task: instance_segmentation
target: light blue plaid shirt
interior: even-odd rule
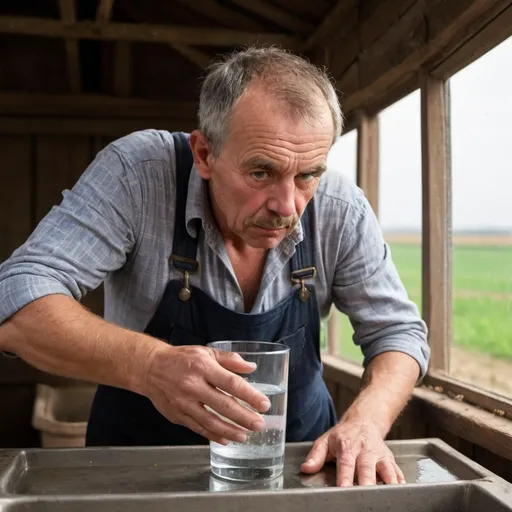
[[[0,265],[0,324],[34,299],[56,293],[67,294],[78,300],[104,282],[105,296],[104,319],[135,331],[143,331],[154,313],[168,280],[183,277],[169,265],[168,258],[172,251],[175,210],[175,159],[172,135],[166,131],[146,130],[128,135],[114,142],[100,152],[71,190],[64,190],[61,205],[54,206],[23,245]],[[315,196],[314,237],[315,264],[318,274],[315,281],[320,315],[325,316],[333,304],[350,318],[354,327],[354,342],[362,347],[366,364],[376,355],[390,350],[405,352],[417,361],[424,376],[430,353],[426,337],[426,328],[414,303],[410,301],[400,280],[377,221],[367,200],[355,184],[333,169],[323,175]],[[192,219],[201,218],[203,228],[199,235],[198,254],[200,273],[191,276],[191,284],[198,286],[223,306],[239,312],[244,312],[242,295],[221,238],[204,197],[207,188],[194,168],[189,185],[186,213],[188,231],[195,236]],[[288,263],[297,243],[303,239],[300,222],[298,228],[269,253],[260,289],[251,313],[259,313],[270,309],[290,294],[295,285],[291,283]]]

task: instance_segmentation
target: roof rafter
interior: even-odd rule
[[[219,28],[200,28],[184,26],[170,25],[139,24],[112,22],[99,26],[94,22],[84,21],[72,23],[65,23],[61,21],[42,18],[11,16],[0,16],[0,33],[19,34],[46,37],[57,37],[73,39],[82,39],[160,43],[211,46],[234,46],[254,43],[265,44],[278,44],[293,50],[299,42],[297,38],[279,33],[256,33],[239,30]]]
[[[170,45],[175,51],[179,53],[201,69],[205,68],[210,62],[210,56],[191,46],[179,43],[171,43]],[[128,13],[133,20],[138,22],[142,17],[141,11],[132,5],[127,3],[123,5],[124,11]]]
[[[187,0],[176,0],[188,8],[212,19],[226,26],[239,28],[252,31],[266,31],[265,26],[249,17],[239,13],[220,4],[214,0],[197,0],[193,1]]]
[[[113,85],[114,93],[119,96],[130,96],[132,92],[132,58],[130,41],[118,41],[115,45],[115,51],[113,79]],[[102,26],[110,22],[113,12],[114,0],[100,0],[96,13],[96,22],[98,26]]]
[[[357,0],[338,0],[338,1],[325,17],[321,24],[318,27],[307,39],[301,46],[301,51],[307,51],[321,43],[324,39],[333,33],[336,29],[343,30],[346,25],[343,21],[352,11],[356,12],[357,4]]]
[[[174,49],[189,60],[195,64],[200,68],[204,68],[208,66],[211,60],[208,55],[188,45],[185,45],[176,43],[171,45]]]
[[[297,33],[304,34],[309,34],[315,29],[314,25],[299,19],[291,14],[287,11],[276,6],[268,3],[262,0],[229,0],[233,3],[245,9],[261,16],[285,28]]]

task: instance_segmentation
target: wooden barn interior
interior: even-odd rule
[[[503,0],[199,0],[3,0],[0,7],[0,262],[24,241],[53,204],[59,203],[62,190],[70,188],[101,148],[114,139],[145,127],[188,132],[195,128],[199,86],[203,70],[216,55],[247,44],[275,44],[303,55],[319,65],[326,66],[336,83],[346,121],[344,131],[357,130],[357,181],[375,208],[378,202],[379,152],[378,112],[417,89],[421,95],[422,195],[423,201],[422,314],[428,325],[432,357],[429,372],[389,435],[389,439],[439,438],[507,480],[512,481],[512,400],[449,376],[451,323],[450,192],[449,188],[450,156],[447,82],[451,76],[512,35],[512,2]],[[33,425],[34,402],[40,383],[63,388],[78,384],[38,370],[9,355],[0,358],[0,448],[41,446],[41,434]],[[324,376],[340,415],[346,409],[359,389],[362,368],[344,359],[338,352],[338,316],[331,315],[328,325],[328,342],[324,351]],[[88,295],[84,302],[93,312],[102,315],[102,288]]]

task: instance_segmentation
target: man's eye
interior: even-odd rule
[[[312,180],[318,176],[318,173],[303,173],[298,176],[301,181],[303,181],[307,182]]]
[[[262,181],[268,178],[269,174],[268,171],[254,171],[256,172],[252,172],[251,175],[254,179],[258,181]]]

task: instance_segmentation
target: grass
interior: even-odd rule
[[[457,245],[453,252],[453,269],[452,334],[454,346],[463,347],[470,350],[500,358],[512,360],[512,246],[484,245]],[[411,299],[417,304],[421,312],[421,246],[417,244],[390,244],[394,262]],[[359,362],[363,359],[359,348],[352,341],[353,330],[347,318],[342,315],[341,322],[341,330],[340,355]]]

